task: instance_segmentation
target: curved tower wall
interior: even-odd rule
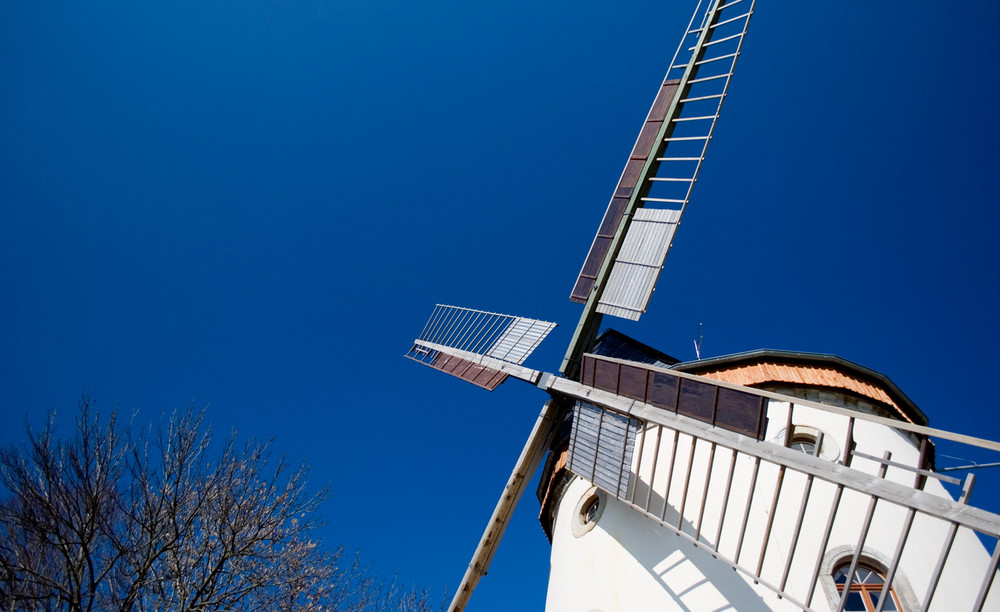
[[[817,610],[836,609],[838,595],[831,573],[854,554],[871,498],[848,490],[842,494],[827,546],[819,550],[835,496],[835,486],[815,478],[810,486],[805,475],[761,462],[747,514],[746,510],[754,470],[752,458],[743,454],[736,458],[728,500],[722,498],[732,462],[730,451],[680,433],[674,440],[671,430],[652,428],[640,433],[632,463],[631,500],[650,500],[649,509],[693,537],[701,524],[705,528],[696,536],[730,559],[745,567],[760,567],[760,576],[774,584],[786,580],[788,592],[807,592],[818,562],[820,570],[810,606]],[[591,484],[575,475],[563,491],[553,514],[551,568],[546,609],[550,611],[679,610],[790,610],[801,609],[714,557],[711,551],[693,545],[670,529],[600,492],[599,508],[589,521],[582,516],[595,493]],[[919,610],[948,529],[947,522],[918,513],[904,549],[893,584],[902,610]],[[973,532],[960,528],[930,610],[949,611],[971,609],[990,557]],[[917,438],[896,429],[858,419],[853,424],[854,451],[878,457],[889,450],[893,462],[916,467],[921,460]],[[883,571],[892,564],[906,509],[884,502],[876,505],[862,553],[862,560]],[[819,456],[833,462],[842,460],[850,418],[795,404],[791,419],[794,435],[824,433]],[[771,400],[767,407],[768,426],[763,440],[784,446],[790,403]],[[881,409],[855,395],[826,391],[820,401],[862,412],[876,412]],[[806,486],[811,488],[792,562],[785,568]],[[916,474],[890,465],[884,478],[912,488]],[[873,476],[879,473],[880,463],[854,456],[850,467]],[[944,497],[950,496],[938,481],[928,477],[923,490]],[[1000,598],[993,594],[983,609],[1000,610]],[[816,394],[814,389],[781,388],[781,393]],[[685,491],[685,479],[671,474],[692,474]],[[670,479],[667,507],[662,500]],[[780,479],[780,495],[774,497]]]

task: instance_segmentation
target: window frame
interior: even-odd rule
[[[859,594],[865,607],[865,612],[875,612],[878,606],[877,600],[873,600],[873,592],[876,598],[881,595],[884,587],[887,571],[873,564],[860,560],[855,569],[855,573],[866,570],[872,574],[876,575],[881,579],[877,582],[860,582],[852,580],[848,592]],[[832,576],[839,596],[843,597],[844,588],[846,584],[847,572],[850,568],[852,559],[848,557],[833,568]],[[897,611],[903,610],[901,603],[894,590],[890,584],[889,593]],[[837,581],[837,574],[842,571],[845,575],[845,581],[841,583]]]
[[[835,609],[840,600],[841,592],[834,580],[834,572],[844,565],[849,565],[857,550],[852,545],[840,545],[829,549],[824,555],[818,576],[818,583],[831,607]],[[899,612],[908,612],[921,609],[921,605],[904,571],[898,566],[890,586]],[[876,570],[884,579],[887,569],[892,562],[890,557],[866,546],[859,556],[859,566],[863,564]]]

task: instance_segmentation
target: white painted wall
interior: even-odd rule
[[[748,578],[663,526],[608,496],[602,500],[603,511],[591,530],[580,534],[579,505],[592,486],[577,477],[566,490],[556,510],[553,528],[551,567],[546,609],[551,612],[571,611],[712,610],[793,610],[798,608]],[[762,463],[745,532],[741,524],[748,496],[753,462],[749,456],[739,456],[721,532],[722,497],[732,455],[719,447],[709,468],[710,445],[703,441],[696,444],[680,528],[693,537],[702,513],[700,541],[716,544],[721,554],[733,560],[743,534],[739,564],[755,570],[759,562],[779,471],[776,465]],[[819,548],[836,488],[817,479],[814,484],[788,574],[787,592],[804,598],[818,560],[822,557],[823,569],[811,606],[817,610],[828,610],[837,593],[829,575],[838,559],[853,553],[871,498],[845,490],[828,545],[821,556]],[[640,476],[634,489],[634,502],[644,506],[648,494],[650,511],[664,515],[669,524],[678,525],[692,438],[681,434],[674,449],[673,432],[663,428],[658,446],[653,432],[648,430],[632,463]],[[905,610],[919,610],[948,526],[945,522],[918,514],[902,556],[896,580],[898,596]],[[930,610],[949,612],[971,609],[990,557],[972,531],[960,529]],[[806,476],[786,469],[760,576],[771,583],[779,583],[786,565],[806,481]],[[915,440],[893,429],[858,420],[853,431],[858,451],[877,456],[889,449],[893,461],[916,466],[919,454]],[[906,510],[880,501],[863,552],[882,565],[890,566]],[[824,431],[823,457],[839,460],[846,437],[848,418],[799,405],[794,407],[792,424]],[[768,426],[765,440],[783,443],[789,404],[773,401],[768,408]],[[847,396],[828,394],[821,401],[863,410],[870,408]],[[914,473],[890,466],[886,478],[912,487]],[[876,475],[878,463],[856,458],[851,467]],[[947,498],[948,494],[937,481],[929,478],[924,490]],[[996,587],[986,606],[986,610],[1000,610],[1000,589]],[[712,471],[705,509],[701,504],[707,472]],[[663,497],[670,479],[669,504],[663,514]]]

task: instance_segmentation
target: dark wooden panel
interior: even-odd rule
[[[645,160],[630,160],[626,166],[621,179],[619,183],[619,187],[635,187],[641,174],[642,169],[644,165]]]
[[[716,387],[709,384],[682,378],[677,412],[706,422],[712,422],[714,412]]]
[[[731,389],[720,387],[718,391],[718,401],[715,418],[715,424],[721,427],[759,439],[762,434],[760,430],[761,418],[763,410],[763,397]]]
[[[582,272],[583,276],[590,276],[595,278],[611,243],[611,238],[597,237],[594,242],[591,253],[586,262]]]
[[[677,412],[677,405],[676,407],[679,378],[660,372],[651,372],[647,382],[648,387],[647,392],[647,402],[655,406],[669,410],[673,412]]]
[[[479,377],[485,373],[485,381],[492,377],[492,373],[488,372],[486,367],[474,363],[470,363],[469,365],[462,374],[462,378],[468,381],[476,384],[480,384],[478,381]]]
[[[433,365],[437,368],[447,373],[451,373],[465,361],[463,360],[446,354],[442,354],[441,358],[436,360]]]
[[[648,370],[640,367],[626,365],[622,365],[620,373],[619,382],[618,394],[645,402]]]
[[[583,364],[583,384],[647,403],[656,407],[674,412],[739,433],[759,439],[762,438],[766,422],[765,400],[757,395],[734,389],[722,387],[714,383],[682,378],[636,363],[622,363],[609,360],[599,355],[586,355]]]
[[[598,231],[598,236],[612,238],[619,225],[628,201],[628,197],[614,197],[610,203],[608,210]]]
[[[676,93],[679,80],[672,79],[665,81],[658,92],[651,109],[648,120],[663,121],[671,101]]]
[[[594,387],[614,393],[617,393],[619,376],[619,364],[600,360],[595,361]]]
[[[577,281],[570,298],[573,301],[579,303],[586,303],[594,284],[595,279],[583,276],[580,276]]]
[[[644,125],[636,142],[629,159],[645,161],[649,156],[655,142],[657,134],[663,121],[647,121]]]
[[[470,361],[442,353],[430,364],[430,366],[486,389],[492,391],[507,378],[507,374],[497,370],[476,364]]]
[[[650,154],[656,152],[656,137],[671,101],[676,94],[678,81],[672,80],[663,83],[658,91],[649,115],[640,132],[635,145],[601,223],[595,240],[585,260],[582,271],[570,295],[572,302],[586,303],[601,265],[607,252],[609,243],[621,220],[624,209],[636,186],[643,167]],[[602,237],[608,239],[602,243]]]
[[[593,386],[595,365],[595,361],[593,357],[589,356],[584,356],[581,383],[588,386]]]

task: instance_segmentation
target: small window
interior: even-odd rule
[[[817,428],[806,425],[792,425],[791,430],[781,429],[773,439],[775,443],[786,446],[791,449],[832,461],[836,461],[839,456],[839,444],[833,437]]]
[[[816,442],[815,437],[799,435],[792,439],[789,445],[789,448],[811,455],[815,455],[816,447]]]
[[[845,612],[873,612],[877,609],[884,584],[884,575],[874,568],[863,563],[858,563],[849,590],[845,608]],[[833,575],[838,594],[842,596],[850,567],[850,561],[838,566]],[[882,609],[888,612],[901,610],[894,591],[890,589],[889,596]]]
[[[601,517],[608,502],[604,492],[594,486],[590,486],[583,494],[576,505],[572,521],[572,534],[579,538],[594,528]]]
[[[599,515],[600,505],[600,498],[595,495],[587,501],[581,513],[581,519],[585,525],[596,521]]]

